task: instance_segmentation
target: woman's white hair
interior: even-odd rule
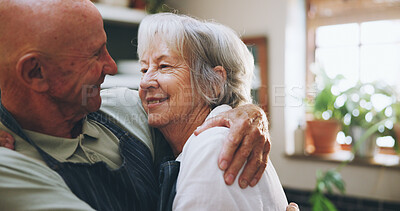
[[[190,69],[192,93],[198,93],[208,105],[212,108],[222,104],[227,104],[233,107],[246,103],[251,103],[251,96],[250,92],[251,82],[254,66],[254,59],[247,47],[233,30],[223,25],[214,22],[206,21],[201,21],[188,16],[169,13],[159,13],[152,15],[146,16],[142,21],[139,28],[138,37],[138,54],[140,59],[149,48],[156,47],[152,45],[153,41],[160,39],[166,43],[169,49],[181,56],[186,62]],[[222,66],[226,71],[226,81],[213,69],[217,66]]]

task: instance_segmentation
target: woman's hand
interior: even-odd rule
[[[268,120],[263,110],[257,106],[251,104],[247,104],[223,113],[213,118],[208,120],[193,133],[197,135],[209,128],[217,126],[224,126],[230,128],[230,132],[219,157],[218,163],[220,170],[225,170],[224,177],[226,184],[232,185],[239,171],[246,161],[247,162],[243,171],[239,178],[239,185],[241,188],[245,188],[249,185],[253,187],[257,184],[263,173],[266,167],[270,148],[270,144],[268,128]]]
[[[14,150],[14,138],[8,133],[4,131],[0,131],[0,147],[4,147],[9,149]]]

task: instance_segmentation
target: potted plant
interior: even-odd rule
[[[307,122],[306,137],[313,143],[314,149],[308,151],[311,153],[315,154],[326,153],[334,153],[338,147],[336,140],[337,135],[341,128],[341,122],[346,109],[342,106],[338,107],[335,103],[340,93],[334,93],[338,83],[344,78],[340,75],[330,79],[324,70],[316,65],[314,65],[312,70],[316,76],[316,95],[312,102],[310,102],[308,108],[312,108],[313,119],[308,121]]]
[[[390,100],[392,93],[384,83],[364,83],[358,82],[356,86],[347,90],[342,94],[346,97],[345,107],[347,111],[344,117],[343,122],[343,130],[345,134],[351,136],[354,153],[355,157],[367,158],[371,158],[375,155],[376,149],[376,137],[385,135],[389,133],[389,130],[378,130],[368,136],[362,143],[358,143],[367,130],[383,120],[388,118],[385,114],[385,108],[391,104]],[[374,105],[373,98],[385,98],[388,103],[378,102],[378,105]]]
[[[370,145],[369,141],[372,140],[373,145],[375,145],[375,139],[370,138],[374,136],[381,136],[392,135],[398,139],[395,143],[395,148],[399,154],[400,126],[400,104],[399,100],[393,100],[393,96],[396,96],[396,92],[388,86],[382,83],[370,83],[366,84],[358,83],[356,86],[341,93],[338,97],[343,96],[345,100],[344,106],[340,103],[334,108],[345,108],[345,114],[343,120],[343,131],[348,134],[353,135],[354,143],[352,149],[352,153],[356,156],[360,148]],[[341,194],[345,194],[345,183],[342,178],[340,173],[341,169],[349,163],[353,159],[351,158],[342,162],[337,168],[329,170],[325,172],[317,171],[317,179],[315,188],[310,199],[314,211],[324,210],[333,211],[337,210],[333,203],[324,194],[332,194],[336,188]],[[373,96],[379,96],[383,99],[386,98],[386,104],[381,102],[381,108],[377,108],[371,104]],[[354,131],[354,127],[363,129],[362,135],[355,137]],[[366,91],[367,88],[374,91]],[[336,105],[339,102],[335,101]]]

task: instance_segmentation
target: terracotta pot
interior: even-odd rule
[[[310,135],[309,136],[309,137],[315,148],[313,152],[310,153],[315,154],[334,153],[339,147],[338,143],[336,141],[337,135],[341,128],[341,126],[338,121],[334,120],[313,120],[311,121],[307,121],[307,130]]]

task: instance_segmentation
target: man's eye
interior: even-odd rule
[[[140,73],[144,73],[143,74],[147,72],[147,69],[144,69],[144,68],[140,70],[142,72]]]
[[[101,53],[101,50],[97,51],[94,55],[94,57],[99,57]]]

